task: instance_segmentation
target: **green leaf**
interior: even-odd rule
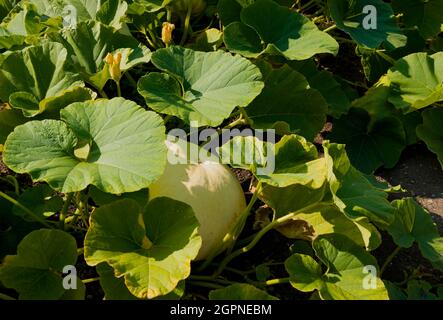
[[[21,194],[17,200],[19,203],[28,208],[34,213],[44,219],[52,215],[61,210],[63,205],[63,201],[61,197],[54,195],[54,191],[50,187],[46,185],[39,185],[34,187],[27,189]],[[18,206],[14,206],[13,213],[20,216],[26,220],[29,219],[28,214],[22,209]]]
[[[43,30],[46,26],[42,23],[44,19],[40,15],[37,8],[34,4],[27,2],[22,1],[22,2],[18,4],[4,20],[2,26],[13,35],[17,35],[22,36],[29,39],[33,36],[38,36]],[[48,20],[47,22],[50,24]]]
[[[388,300],[388,294],[384,284],[378,276],[378,269],[376,259],[369,254],[363,249],[342,235],[335,234],[318,237],[313,244],[317,256],[327,267],[327,271],[323,274],[319,264],[309,256],[296,254],[287,259],[285,266],[290,276],[290,282],[296,289],[307,292],[317,289],[322,299],[329,300]],[[373,267],[377,274],[370,275],[364,270],[369,266]],[[366,287],[365,284],[371,284],[371,281],[365,280],[372,276],[374,287]]]
[[[23,50],[10,53],[3,62],[0,69],[0,100],[7,102],[9,101],[12,107],[22,109],[23,113],[27,117],[32,117],[45,112],[57,111],[73,102],[80,101],[90,100],[92,96],[91,91],[86,88],[78,75],[72,72],[73,70],[67,58],[67,51],[59,43],[48,43],[38,46],[30,47]]]
[[[390,90],[386,83],[386,77],[382,77],[376,85],[368,90],[364,96],[358,99],[354,100],[353,105],[348,114],[334,122],[332,133],[330,136],[331,140],[341,143],[346,144],[346,148],[353,165],[358,169],[365,173],[370,174],[383,165],[388,168],[394,167],[407,143],[405,131],[401,120],[403,117],[388,100]]]
[[[343,116],[334,122],[332,133],[328,136],[331,140],[338,143],[345,144],[350,160],[355,167],[365,173],[370,174],[381,166],[388,168],[394,167],[400,158],[402,152],[406,145],[406,138],[403,126],[400,120],[395,117],[389,116],[379,119],[372,118],[368,111],[362,108],[351,108],[348,114]],[[362,103],[367,103],[366,98],[371,99],[367,96],[362,98]]]
[[[249,284],[240,283],[234,284],[221,289],[212,290],[209,294],[209,299],[212,300],[279,300],[279,299]]]
[[[390,5],[380,0],[328,0],[328,4],[331,16],[335,22],[337,27],[349,34],[357,42],[371,48],[377,48],[384,42],[388,42],[394,47],[403,47],[406,43],[406,38],[396,23],[393,11]],[[364,8],[369,5],[375,7],[376,11],[370,11],[365,13]],[[365,22],[370,25],[365,27]],[[375,16],[371,16],[371,12]],[[371,24],[374,24],[374,29]]]
[[[27,235],[34,230],[42,228],[40,223],[29,222],[24,220],[17,216],[12,213],[13,205],[8,201],[3,198],[0,198],[0,244],[1,242],[0,251],[0,260],[3,260],[4,256],[11,254],[15,254],[17,251],[17,247],[21,240]]]
[[[414,242],[417,242],[423,256],[432,262],[434,266],[440,270],[443,270],[443,238],[440,236],[437,228],[428,212],[419,205],[411,198],[407,198],[393,201],[393,205],[396,209],[394,222],[388,226],[387,230],[393,238],[396,244],[402,247],[407,248],[411,247]]]
[[[23,45],[26,39],[26,36],[22,35],[17,35],[2,27],[0,27],[0,48],[3,49],[12,49],[19,46]]]
[[[143,9],[143,11],[150,12],[156,12],[162,9],[163,8],[173,0],[136,0],[138,1],[132,3],[132,6],[137,5],[137,6],[141,6]]]
[[[382,226],[388,226],[394,219],[394,209],[387,199],[387,193],[373,186],[371,182],[367,180],[364,175],[351,166],[349,159],[346,154],[344,145],[332,144],[326,141],[323,145],[326,160],[329,172],[328,176],[329,186],[333,197],[333,201],[340,210],[349,218],[354,219],[364,216],[368,217],[370,221]]]
[[[105,59],[108,54],[113,54],[122,53],[122,59],[119,67],[121,72],[124,73],[135,66],[141,64],[149,62],[151,57],[151,51],[131,36],[120,33],[111,27],[95,21],[80,22],[75,29],[64,30],[61,35],[56,36],[54,40],[62,43],[67,49],[70,56],[74,62],[74,66],[86,81],[100,90],[104,87],[106,83],[111,77],[109,69],[109,65],[105,64]]]
[[[32,121],[15,128],[6,141],[3,160],[11,169],[19,173],[29,173],[35,181],[45,181],[53,188],[65,193],[81,191],[91,184],[106,192],[116,194],[137,191],[147,187],[163,173],[166,160],[165,133],[161,118],[152,112],[147,112],[133,102],[120,98],[109,100],[102,100],[72,104],[61,112],[61,121],[52,120]],[[87,145],[90,152],[83,158],[77,158],[79,147],[84,149]]]
[[[224,26],[228,26],[231,22],[237,22],[241,21],[240,16],[241,10],[254,2],[256,0],[218,0],[218,12],[221,21]]]
[[[443,121],[443,108],[434,108],[432,109],[428,109],[422,112],[423,124],[418,126],[416,131],[419,138],[425,142],[429,150],[430,150],[436,154],[443,169],[443,133],[441,128]]]
[[[134,200],[122,200],[99,208],[91,215],[91,226],[85,238],[85,259],[89,265],[94,266],[106,261],[114,270],[114,275],[118,278],[124,277],[126,287],[136,297],[150,299],[171,293],[180,281],[188,277],[190,273],[190,263],[197,255],[201,245],[201,237],[197,234],[198,224],[191,207],[181,202],[166,198],[158,198],[151,201],[143,210]]]
[[[388,100],[392,103],[399,109],[405,112],[408,112],[424,108],[436,102],[443,101],[443,53],[441,52],[431,55],[423,52],[419,52],[407,56],[397,61],[394,65],[388,72],[388,78],[391,84],[391,94]]]
[[[326,179],[326,166],[323,159],[318,159],[318,154],[315,146],[304,138],[297,135],[284,136],[276,145],[258,140],[256,137],[236,137],[223,145],[218,150],[223,163],[239,168],[250,169],[256,176],[258,180],[269,185],[277,187],[285,187],[296,184],[302,184],[312,188],[320,188],[324,183]],[[266,167],[270,173],[259,172],[258,169],[265,171]]]
[[[426,1],[418,0],[393,0],[392,5],[396,13],[401,13],[403,16],[403,21],[407,27],[417,27],[421,35],[425,38],[433,37],[441,32],[441,25],[443,25],[443,17],[440,12],[443,12],[443,0],[430,0]]]
[[[381,243],[381,235],[373,225],[365,218],[350,219],[343,214],[335,205],[325,204],[319,204],[319,205],[295,216],[293,220],[306,222],[312,231],[313,235],[312,239],[319,236],[327,234],[341,234],[353,240],[354,243],[371,251],[377,248]]]
[[[15,127],[24,123],[29,119],[25,118],[21,112],[17,110],[9,109],[4,109],[0,111],[0,145],[4,144],[8,135],[13,131]]]
[[[198,126],[217,126],[223,122],[237,106],[246,107],[263,89],[262,77],[259,69],[246,59],[220,51],[214,52],[200,52],[175,46],[164,49],[157,50],[151,58],[155,66],[166,73],[150,73],[140,79],[138,86],[139,93],[145,98],[147,104],[156,111],[160,113],[176,116],[188,123],[198,120]]]
[[[29,0],[37,6],[37,11],[42,15],[46,15],[50,17],[61,17],[66,19],[65,24],[73,22],[67,19],[72,15],[75,23],[91,20],[98,21],[118,29],[122,28],[122,21],[125,16],[128,6],[127,1],[115,0],[62,0],[58,1],[46,0]],[[75,27],[75,25],[71,25],[71,27]]]
[[[100,276],[100,284],[105,294],[104,300],[138,300],[138,298],[131,294],[131,293],[125,284],[124,278],[117,278],[115,277],[113,268],[106,263],[102,263],[97,266],[97,271]],[[170,293],[166,295],[155,298],[155,300],[179,300],[184,293],[184,281],[181,281],[174,290]]]
[[[249,118],[252,122],[252,126],[257,129],[262,129],[281,128],[283,122],[290,128],[286,131],[294,132],[303,136],[312,141],[316,135],[323,127],[326,120],[327,104],[320,92],[310,87],[303,75],[286,65],[281,68],[268,71],[265,68],[270,66],[262,67],[262,72],[265,78],[265,87],[261,94],[252,102],[246,110]],[[283,134],[288,132],[276,132]]]
[[[19,0],[0,0],[0,20],[2,20],[6,17],[16,4]]]
[[[412,280],[408,282],[407,291],[407,300],[440,300],[431,292],[430,291],[432,288],[431,284],[425,281],[419,280]]]
[[[323,274],[321,266],[310,256],[302,254],[294,254],[288,258],[285,262],[285,267],[288,272],[290,276],[290,282],[292,286],[298,290],[305,292],[309,292],[323,287],[323,282],[322,278]]]
[[[95,187],[91,186],[89,189],[89,195],[96,205],[100,206],[104,205],[109,204],[118,200],[131,199],[138,202],[140,206],[144,207],[147,203],[148,199],[148,193],[149,193],[148,189],[143,189],[139,191],[129,193],[125,193],[117,195],[113,194],[106,193]]]
[[[195,43],[189,45],[189,48],[198,51],[203,51],[208,52],[215,51],[222,45],[223,39],[222,40],[223,33],[214,27],[209,29],[205,30],[198,35],[195,40]]]
[[[392,65],[392,63],[386,60],[385,55],[395,60],[399,59],[412,53],[424,51],[426,50],[426,42],[420,35],[417,30],[406,30],[405,34],[407,37],[407,42],[405,46],[391,50],[387,45],[387,51],[382,52],[377,49],[368,48],[362,45],[358,45],[356,48],[356,54],[361,57],[361,61],[366,78],[371,82],[376,82],[379,78],[383,76]]]
[[[351,105],[350,101],[342,87],[335,79],[332,73],[325,70],[318,70],[313,59],[300,62],[290,62],[289,65],[296,70],[305,76],[308,82],[310,87],[319,91],[327,102],[329,106],[328,114],[335,118],[339,118],[343,114],[347,113]]]
[[[255,268],[255,272],[257,280],[263,282],[269,279],[272,275],[272,274],[268,265],[264,264],[260,264]]]
[[[261,200],[274,210],[276,218],[281,217],[291,213],[297,212],[302,213],[308,210],[324,199],[326,191],[326,185],[319,189],[315,189],[299,184],[292,185],[282,188],[270,186],[265,184],[263,187],[259,196]]]
[[[338,44],[332,37],[318,29],[315,24],[303,15],[293,11],[270,0],[259,0],[242,9],[241,14],[241,22],[234,22],[224,28],[224,40],[228,50],[250,57],[257,57],[264,53],[281,55],[290,60],[305,60],[317,54],[324,53],[338,54]]]
[[[17,255],[13,256],[7,256],[0,268],[0,280],[6,287],[16,289],[19,293],[19,298],[25,300],[50,300],[59,299],[66,292],[62,285],[63,281],[61,274],[65,266],[70,265],[75,265],[77,258],[77,248],[75,239],[69,234],[59,230],[54,230],[42,229],[37,231],[33,231],[22,240],[19,245]]]

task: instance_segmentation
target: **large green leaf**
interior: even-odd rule
[[[17,251],[17,247],[21,240],[28,234],[32,231],[41,228],[41,224],[39,223],[29,222],[24,220],[18,216],[13,214],[13,207],[12,203],[8,201],[3,198],[0,198],[0,244],[1,242],[0,251],[0,262],[7,254],[15,254]]]
[[[47,185],[37,185],[24,191],[17,200],[19,203],[27,208],[30,208],[34,214],[44,219],[52,215],[61,210],[63,205],[63,201],[60,196],[54,195],[54,191]],[[26,221],[28,214],[20,207],[16,205],[13,209],[13,213],[24,218]]]
[[[419,31],[424,38],[434,37],[441,32],[441,27],[443,24],[443,15],[440,13],[443,12],[443,0],[429,0],[425,1],[421,0],[393,0],[392,4],[395,11],[403,15],[403,20],[407,27],[418,27]]]
[[[15,128],[5,143],[4,161],[10,168],[19,173],[29,173],[35,181],[46,181],[52,187],[65,193],[80,191],[93,184],[103,191],[116,194],[136,191],[147,187],[163,173],[166,160],[165,133],[161,118],[152,112],[147,112],[133,102],[120,98],[109,100],[99,100],[94,102],[74,103],[61,111],[61,121],[52,120],[32,121]]]
[[[388,78],[391,84],[391,94],[389,101],[397,107],[405,112],[412,111],[426,107],[438,101],[443,101],[443,51],[432,55],[423,52],[419,52],[407,56],[397,61],[394,65],[388,72]]]
[[[361,172],[352,167],[346,153],[344,145],[332,144],[326,141],[323,145],[325,157],[329,172],[328,175],[329,186],[333,196],[333,201],[342,212],[352,219],[364,216],[368,217],[370,221],[382,226],[388,226],[394,219],[394,209],[387,200],[387,193],[373,186]]]
[[[100,207],[91,215],[91,226],[85,238],[85,258],[88,264],[93,266],[106,261],[114,270],[114,275],[119,278],[124,277],[126,286],[135,297],[150,299],[170,293],[180,281],[188,277],[190,273],[190,263],[197,255],[201,245],[201,237],[197,234],[198,224],[191,207],[181,202],[166,198],[158,198],[153,200],[142,210],[138,204],[131,200],[124,200]]]
[[[249,284],[239,283],[228,286],[224,288],[214,290],[209,293],[209,299],[212,300],[279,300],[279,299]]]
[[[308,60],[288,62],[290,66],[305,76],[308,82],[310,87],[319,91],[327,102],[329,106],[328,114],[335,118],[339,118],[343,114],[347,113],[351,105],[350,100],[343,89],[339,82],[336,81],[333,74],[325,70],[318,70],[313,59]]]
[[[329,300],[388,300],[388,294],[386,289],[378,274],[377,262],[375,258],[368,253],[345,236],[335,234],[318,237],[313,244],[314,249],[317,256],[328,268],[325,274],[323,273],[320,266],[314,259],[309,256],[300,254],[296,254],[287,259],[285,265],[286,269],[290,275],[290,282],[296,289],[307,292],[317,289],[322,299]],[[369,276],[364,269],[369,266],[373,267],[377,272],[373,275],[374,287],[365,287],[365,280]]]
[[[80,22],[75,29],[64,30],[60,35],[54,36],[54,40],[62,43],[67,49],[70,56],[74,62],[74,66],[87,82],[101,90],[111,77],[109,66],[104,60],[109,53],[114,55],[120,52],[123,55],[118,69],[123,73],[139,64],[148,63],[151,57],[151,51],[131,36],[123,34],[111,27],[95,21]]]
[[[75,265],[77,258],[77,248],[75,239],[69,234],[59,230],[54,230],[42,229],[37,231],[33,231],[22,240],[19,245],[17,255],[13,256],[7,256],[0,268],[0,280],[6,287],[13,288],[19,292],[19,298],[24,300],[39,299],[52,300],[61,298],[66,292],[62,285],[63,280],[61,275],[65,266],[71,265]]]
[[[241,22],[233,22],[225,27],[224,32],[224,40],[227,47],[230,51],[242,54],[247,57],[255,58],[265,53],[281,55],[290,60],[304,60],[320,53],[326,53],[337,54],[338,50],[338,44],[332,37],[318,29],[315,24],[303,15],[293,11],[270,0],[259,0],[242,9],[241,14]]]
[[[218,12],[221,21],[224,26],[228,26],[231,22],[237,22],[241,21],[240,15],[242,9],[255,2],[255,0],[218,0]]]
[[[353,165],[358,169],[365,173],[370,174],[382,165],[388,168],[394,167],[407,143],[406,138],[406,133],[402,122],[403,114],[397,111],[393,105],[387,101],[390,91],[386,77],[382,77],[376,85],[368,90],[364,96],[353,101],[353,107],[347,115],[334,122],[332,133],[329,138],[336,142],[346,144],[347,151]]]
[[[319,204],[319,205],[312,207],[301,213],[296,215],[291,222],[283,226],[283,231],[290,231],[293,221],[303,221],[307,223],[311,234],[308,238],[312,240],[319,236],[327,234],[341,234],[346,236],[359,246],[364,247],[368,250],[375,250],[381,243],[381,236],[375,227],[369,223],[367,218],[348,219],[334,204]],[[282,227],[277,230],[282,232]],[[283,232],[286,237],[288,235]]]
[[[6,29],[2,27],[0,27],[0,49],[9,49],[7,50],[15,49],[15,47],[22,46],[26,39],[26,36],[20,35],[15,34]]]
[[[258,180],[269,185],[277,187],[284,187],[296,184],[302,184],[312,188],[319,188],[324,184],[327,174],[324,159],[318,159],[318,154],[315,146],[302,137],[297,135],[289,135],[283,137],[277,144],[273,145],[269,143],[263,142],[254,137],[236,137],[223,145],[218,151],[223,163],[239,168],[250,169],[256,176]],[[266,173],[258,171],[257,169],[265,169],[268,164],[270,172]],[[270,161],[274,164],[271,168]]]
[[[281,68],[272,70],[267,64],[262,69],[262,74],[264,75],[265,87],[261,94],[252,102],[246,110],[249,118],[252,122],[252,126],[257,129],[266,129],[277,128],[278,133],[285,134],[285,131],[294,132],[303,136],[312,141],[316,135],[323,127],[326,120],[327,104],[320,92],[310,87],[303,75],[286,65]],[[288,129],[282,129],[282,127],[288,127]]]
[[[15,127],[24,123],[28,120],[28,119],[24,117],[21,111],[8,109],[4,109],[0,111],[0,151],[1,149],[1,145],[5,142],[8,135],[13,131]]]
[[[146,103],[157,112],[170,115],[176,116],[188,123],[192,121],[198,121],[198,126],[217,126],[223,122],[237,106],[246,107],[263,89],[262,77],[258,68],[246,59],[220,51],[214,52],[200,52],[176,46],[158,50],[152,55],[152,61],[155,66],[166,73],[149,73],[139,81],[138,88],[139,93],[146,99]]]
[[[100,284],[105,294],[104,300],[137,300],[138,298],[131,294],[128,288],[126,287],[124,277],[118,278],[114,275],[114,269],[106,263],[101,263],[96,268],[98,273],[100,277]],[[177,286],[172,292],[166,295],[155,298],[157,300],[179,300],[184,293],[184,280],[177,285]]]
[[[407,248],[411,247],[414,242],[417,242],[423,256],[432,262],[435,267],[443,271],[443,239],[439,234],[438,230],[429,213],[411,198],[406,198],[404,199],[392,201],[396,210],[394,222],[387,228],[387,230],[393,238],[396,244],[402,247]]]
[[[10,12],[19,0],[0,0],[0,21],[4,19]]]
[[[38,42],[38,36],[48,28],[55,27],[54,30],[60,25],[60,20],[56,19],[47,19],[47,17],[42,17],[38,11],[38,8],[34,4],[27,1],[21,1],[10,13],[3,21],[1,24],[2,28],[6,29],[12,36],[23,36],[23,43],[25,39],[32,42]]]
[[[387,50],[381,51],[375,48],[368,48],[362,45],[358,45],[356,48],[356,53],[361,59],[364,73],[369,82],[375,82],[381,78],[393,64],[389,61],[389,57],[396,60],[412,53],[424,51],[426,50],[426,42],[420,35],[417,30],[406,30],[405,34],[407,37],[407,42],[405,46],[398,48],[391,49],[390,47],[386,46]]]
[[[406,45],[406,38],[396,23],[392,9],[390,5],[381,0],[328,0],[328,4],[331,16],[336,23],[337,27],[346,32],[357,42],[371,48],[377,48],[385,41],[393,45],[393,47],[400,47]],[[374,7],[377,11],[373,12],[375,19],[370,19],[369,12],[365,13],[364,8],[370,5]],[[365,19],[372,20],[376,28],[369,28],[364,25]]]
[[[40,14],[52,17],[63,17],[66,19],[70,14],[76,23],[89,20],[95,20],[114,27],[118,29],[122,27],[122,20],[125,16],[128,5],[126,1],[118,0],[60,0],[56,1],[50,0],[30,0],[31,3],[35,4]],[[66,21],[68,24],[70,21]],[[76,27],[74,25],[70,27]]]
[[[432,108],[434,109],[429,109],[422,112],[423,124],[418,126],[416,131],[419,138],[425,142],[429,149],[436,154],[443,169],[443,132],[442,128],[443,120],[443,108]]]
[[[12,107],[22,109],[25,116],[32,117],[44,112],[57,111],[73,102],[80,101],[90,100],[92,96],[91,90],[85,88],[80,76],[74,73],[67,57],[67,51],[59,43],[47,43],[39,46],[30,47],[20,51],[10,53],[2,63],[0,69],[0,100],[10,103]]]
[[[300,213],[308,212],[310,209],[315,210],[315,207],[325,198],[326,192],[326,185],[318,189],[314,189],[300,184],[296,184],[281,188],[282,187],[275,187],[265,184],[262,188],[259,196],[261,200],[274,210],[276,218],[284,216],[288,214],[297,212]]]

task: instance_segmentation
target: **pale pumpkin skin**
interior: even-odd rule
[[[219,253],[227,247],[222,242],[225,235],[231,231],[246,208],[246,200],[240,184],[233,173],[224,165],[211,161],[207,161],[199,164],[167,164],[164,174],[157,182],[150,186],[149,191],[150,199],[161,197],[168,197],[186,203],[192,207],[200,224],[199,232],[202,238],[202,246],[196,260],[203,260],[214,254]],[[169,151],[181,157],[186,153],[175,144],[167,142]]]

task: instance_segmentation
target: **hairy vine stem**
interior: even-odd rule
[[[182,37],[180,42],[180,46],[184,46],[185,43],[187,39],[190,27],[190,23],[192,12],[192,6],[189,2],[188,6],[187,11],[184,22],[184,29]]]
[[[37,215],[29,209],[16,200],[4,193],[0,191],[0,197],[1,197],[15,205],[21,209],[25,212],[36,221],[40,223],[49,228],[53,228],[49,223],[42,218]]]
[[[400,246],[396,246],[398,247],[388,256],[380,270],[380,276],[382,275],[388,266],[392,261],[395,256],[399,253],[402,248]]]
[[[213,277],[216,277],[221,274],[224,269],[229,263],[233,259],[240,255],[248,252],[256,246],[257,244],[266,233],[284,223],[292,219],[297,215],[320,204],[316,203],[308,206],[297,211],[276,219],[270,223],[261,230],[260,230],[249,244],[233,252],[229,255],[225,257],[225,259],[221,262],[219,267],[214,274]]]
[[[70,204],[71,204],[74,194],[75,193],[68,193],[59,217],[60,223],[60,228],[63,229],[65,228],[65,221],[67,214],[68,209]]]

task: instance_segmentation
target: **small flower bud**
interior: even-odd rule
[[[162,40],[165,45],[170,45],[168,44],[172,43],[172,33],[175,28],[175,25],[168,22],[164,22],[163,24],[162,33]]]
[[[109,66],[109,71],[112,79],[117,82],[121,80],[122,75],[120,67],[120,64],[122,59],[122,55],[120,52],[114,55],[110,53],[106,56],[105,61]]]

